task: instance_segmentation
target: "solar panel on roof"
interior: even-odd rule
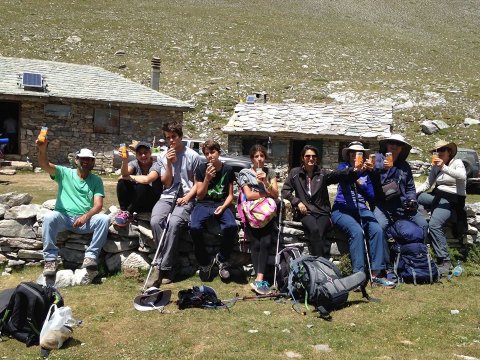
[[[25,72],[23,74],[22,81],[22,85],[25,87],[36,87],[41,88],[43,87],[43,83],[41,74]]]

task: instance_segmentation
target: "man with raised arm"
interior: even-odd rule
[[[77,152],[75,160],[76,168],[69,168],[49,163],[47,156],[47,140],[41,142],[37,140],[39,165],[58,185],[58,189],[55,210],[44,217],[42,229],[43,247],[43,255],[45,261],[43,275],[48,276],[54,276],[57,269],[58,248],[55,243],[58,233],[67,230],[81,234],[93,233],[92,239],[86,251],[82,267],[94,271],[98,270],[98,257],[107,237],[110,220],[108,216],[100,213],[103,206],[103,199],[105,195],[103,183],[100,177],[91,173],[95,163],[95,156],[91,150],[84,148]]]

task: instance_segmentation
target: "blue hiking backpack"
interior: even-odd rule
[[[423,229],[411,221],[406,219],[397,220],[397,221],[387,229],[387,234],[396,241],[390,248],[391,258],[394,265],[394,270],[398,281],[409,283],[420,284],[433,283],[439,281],[439,274],[438,267],[430,256],[428,247],[424,243],[424,238]]]

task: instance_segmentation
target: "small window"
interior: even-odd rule
[[[245,155],[249,155],[250,150],[253,145],[259,144],[263,146],[267,149],[268,147],[268,138],[252,137],[248,138],[246,138],[242,139],[242,154]]]
[[[55,104],[46,104],[44,107],[44,112],[46,116],[51,116],[68,118],[70,116],[71,112],[71,107],[67,105]]]
[[[100,108],[96,108],[94,115],[94,132],[96,133],[119,134],[119,110],[113,109]]]

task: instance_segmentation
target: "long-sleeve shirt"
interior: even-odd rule
[[[436,183],[437,188],[442,191],[463,196],[466,196],[466,170],[461,159],[453,159],[448,165],[444,164],[440,169],[438,166],[433,166],[426,181],[417,189],[417,194],[428,190]]]
[[[281,191],[282,197],[290,201],[295,208],[301,202],[305,205],[309,213],[313,214],[330,216],[330,204],[327,185],[334,184],[342,180],[355,181],[357,178],[357,173],[353,171],[353,167],[338,171],[329,172],[317,166],[313,172],[313,177],[310,179],[305,171],[302,167],[293,168],[285,181]]]
[[[416,200],[416,190],[412,172],[409,164],[404,160],[398,160],[394,163],[393,167],[387,170],[383,169],[383,163],[386,156],[377,152],[375,168],[371,178],[374,186],[377,202],[382,202],[386,205],[390,208],[401,208],[403,203],[408,200]],[[393,181],[398,183],[400,191],[400,197],[390,200],[387,205],[383,196],[382,186]]]
[[[334,206],[337,205],[350,209],[364,209],[368,208],[365,202],[369,202],[371,207],[374,203],[374,189],[368,173],[362,173],[356,181],[352,180],[348,181],[344,180],[340,181],[337,189],[337,193],[334,202]],[[337,170],[343,170],[352,166],[345,162],[338,165]],[[358,198],[358,205],[357,202],[357,197],[353,188],[356,183]]]

